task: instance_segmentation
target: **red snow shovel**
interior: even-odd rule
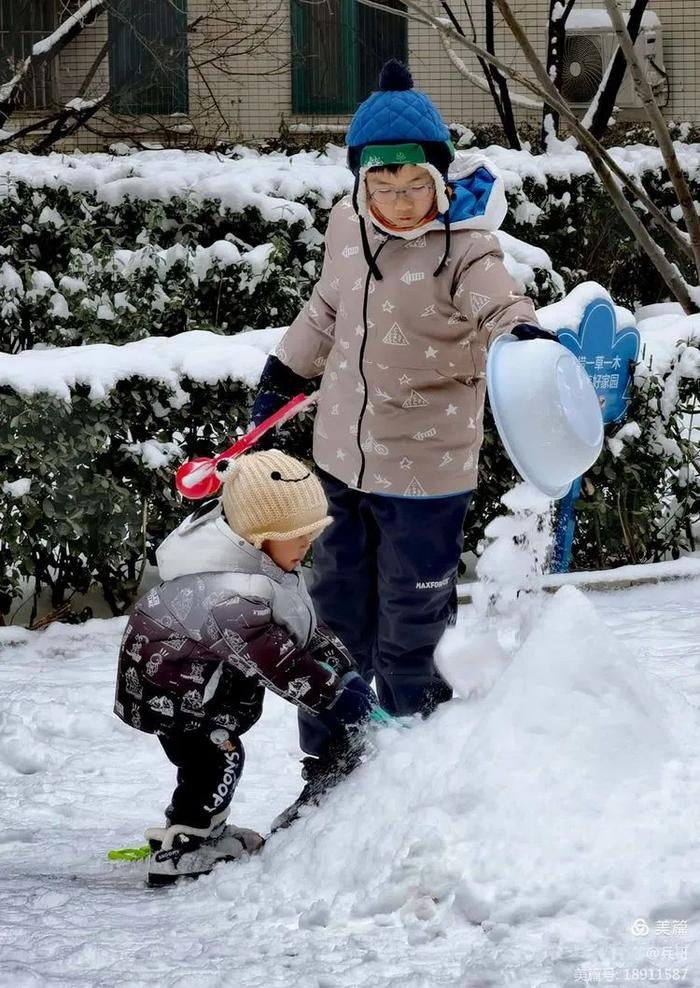
[[[288,402],[274,414],[266,419],[224,452],[212,458],[198,457],[181,465],[177,471],[175,480],[178,491],[187,499],[198,500],[215,494],[221,485],[221,480],[217,473],[216,466],[222,461],[239,456],[257,443],[261,436],[276,426],[282,424],[314,404],[317,398],[317,393],[310,396],[299,394]]]

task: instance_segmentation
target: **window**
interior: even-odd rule
[[[51,34],[58,25],[55,0],[0,0],[0,86],[12,78],[18,65],[29,55],[34,44]],[[55,59],[35,68],[26,78],[20,101],[21,107],[27,111],[48,108],[54,102]]]
[[[353,112],[360,101],[376,88],[381,67],[391,57],[407,60],[406,21],[392,14],[359,4],[354,0],[291,0],[292,26],[292,111],[299,114],[343,114]],[[387,8],[406,9],[396,0],[384,0]]]
[[[187,0],[114,0],[109,15],[110,84],[115,112],[125,114],[168,114],[188,112],[187,52]]]

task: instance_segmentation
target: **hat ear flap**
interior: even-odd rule
[[[367,167],[361,167],[357,174],[353,195],[353,205],[358,216],[362,217],[366,220],[370,219],[367,198],[367,191],[365,178],[367,171]]]
[[[426,162],[418,166],[428,172],[434,181],[436,192],[436,203],[439,214],[444,214],[449,211],[450,203],[447,193],[445,177],[440,172],[434,165]]]

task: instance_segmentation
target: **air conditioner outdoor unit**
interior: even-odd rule
[[[595,95],[618,46],[616,34],[606,11],[599,9],[573,9],[566,24],[565,49],[562,82],[562,94],[574,108],[588,108]],[[668,92],[668,79],[664,65],[661,23],[655,13],[647,12],[643,15],[641,28],[636,43],[647,78],[660,102]],[[615,102],[621,108],[639,108],[642,104],[636,92],[631,74],[628,69]]]

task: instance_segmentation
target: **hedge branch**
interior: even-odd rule
[[[634,81],[635,87],[654,130],[665,164],[677,195],[689,236],[697,273],[700,278],[700,221],[687,180],[682,170],[665,120],[657,104],[650,84],[643,70],[637,50],[628,31],[617,0],[605,0],[605,4],[611,19]]]

